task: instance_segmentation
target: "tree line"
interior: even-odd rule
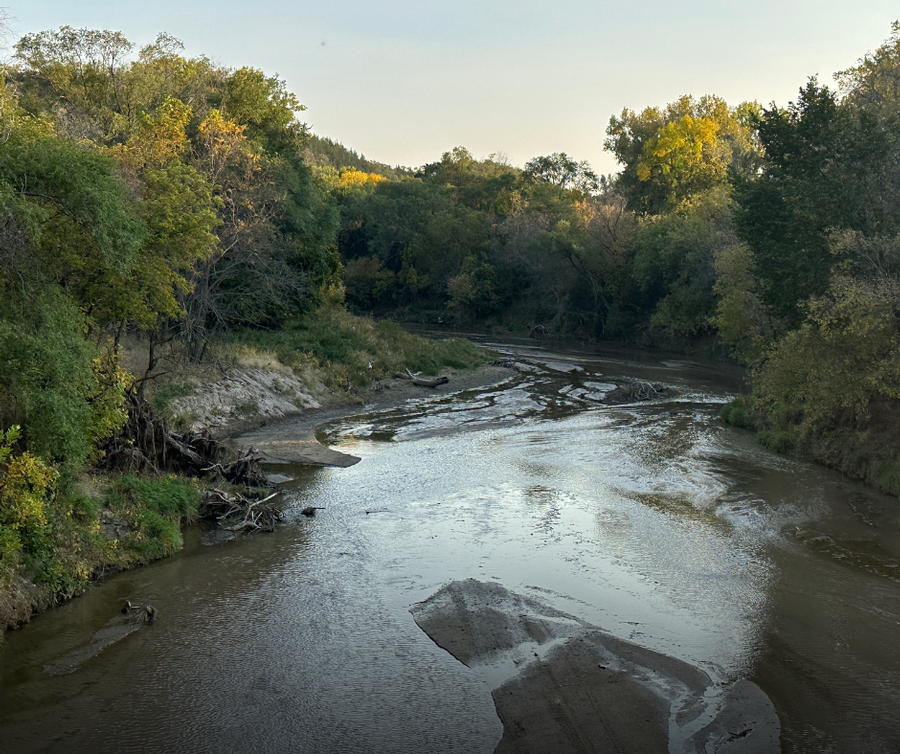
[[[463,148],[453,149],[410,176],[391,179],[353,169],[330,181],[342,214],[337,239],[343,265],[347,303],[356,309],[409,318],[440,319],[585,340],[614,340],[681,349],[723,349],[750,369],[750,397],[725,412],[733,422],[759,428],[761,441],[775,449],[793,448],[895,492],[900,491],[900,437],[896,431],[900,389],[900,27],[896,22],[888,39],[826,85],[811,77],[788,105],[729,104],[714,95],[682,97],[664,107],[627,110],[609,120],[605,143],[622,168],[616,176],[599,177],[564,153],[535,158],[519,170],[495,155],[479,161]]]

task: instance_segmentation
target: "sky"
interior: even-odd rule
[[[900,4],[883,0],[689,0],[673,1],[543,0],[193,0],[0,0],[11,17],[11,43],[28,33],[68,26],[121,31],[140,48],[163,30],[182,40],[188,56],[203,55],[226,67],[251,66],[282,78],[308,109],[301,116],[313,130],[382,163],[415,167],[437,160],[455,146],[466,146],[478,159],[497,153],[520,166],[535,156],[561,152],[590,163],[598,174],[617,171],[615,160],[602,146],[610,116],[665,104],[684,94],[717,94],[733,105],[746,100],[787,105],[812,75],[824,83],[885,41],[900,13]]]

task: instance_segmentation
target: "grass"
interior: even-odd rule
[[[201,496],[199,488],[191,481],[170,476],[154,479],[126,475],[106,482],[97,494],[85,494],[72,482],[65,483],[45,500],[46,522],[34,535],[24,536],[21,530],[0,520],[0,629],[27,619],[33,610],[41,610],[81,592],[100,574],[141,565],[176,552],[183,546],[181,526],[196,518]],[[123,533],[113,536],[103,531],[105,523]]]
[[[120,565],[132,565],[147,562],[173,554],[183,547],[181,528],[183,524],[195,520],[201,499],[199,488],[191,482],[171,476],[160,479],[143,478],[132,475],[125,475],[117,480],[105,497],[105,502],[109,509],[126,523],[129,531],[125,537],[116,541],[122,555]]]
[[[341,310],[327,310],[307,315],[278,332],[244,330],[231,335],[226,342],[232,349],[273,353],[279,362],[299,371],[312,366],[321,373],[324,381],[331,388],[363,387],[375,380],[406,369],[428,375],[435,375],[443,368],[467,369],[481,365],[489,359],[488,351],[463,338],[435,340],[408,333],[396,323],[355,316]]]

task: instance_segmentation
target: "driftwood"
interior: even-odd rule
[[[215,479],[228,482],[232,484],[250,487],[265,487],[269,486],[268,480],[259,467],[262,458],[254,453],[254,449],[249,449],[245,453],[230,461],[226,462],[215,463],[204,468],[203,472],[209,476],[213,476]]]
[[[648,401],[656,399],[662,396],[666,390],[665,386],[661,384],[653,384],[646,382],[637,382],[619,386],[607,393],[602,402],[611,405],[618,405],[627,403]]]
[[[147,473],[178,473],[208,480],[212,484],[225,483],[243,488],[246,494],[208,489],[199,510],[200,517],[214,521],[223,529],[237,533],[261,530],[272,531],[283,516],[276,500],[278,493],[269,494],[271,486],[260,467],[261,458],[251,449],[240,455],[206,433],[178,432],[171,429],[164,417],[156,416],[147,401],[135,394],[129,394],[127,401],[128,418],[120,432],[108,440],[104,449],[103,467],[120,472]],[[146,612],[145,621],[152,622],[156,615]],[[265,490],[253,494],[252,488]]]
[[[412,378],[412,383],[418,386],[435,388],[434,387],[448,383],[449,379],[445,375],[440,377],[432,378],[431,379],[418,377]]]
[[[445,376],[430,378],[421,377],[419,372],[413,373],[407,368],[404,373],[395,373],[395,378],[405,379],[410,381],[417,386],[428,387],[433,388],[445,384],[449,382],[449,378]]]
[[[217,489],[209,489],[199,511],[201,517],[216,521],[224,530],[239,533],[250,533],[261,530],[272,532],[283,517],[281,509],[275,500],[280,494],[276,492],[261,498],[255,499],[233,492],[228,492]]]
[[[153,623],[158,616],[158,610],[151,605],[142,606],[134,605],[126,598],[123,608],[121,612],[126,615],[134,612],[138,613],[131,620],[135,623]]]

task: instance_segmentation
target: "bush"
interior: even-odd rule
[[[878,487],[889,494],[894,495],[900,494],[900,460],[894,459],[877,462],[873,465],[871,475],[871,481]]]
[[[756,438],[758,443],[772,451],[780,454],[789,451],[793,445],[791,433],[784,430],[779,431],[763,430],[758,433]]]
[[[748,412],[749,408],[745,402],[739,398],[724,405],[719,411],[719,415],[727,424],[742,428],[752,428],[752,423],[748,416]]]

